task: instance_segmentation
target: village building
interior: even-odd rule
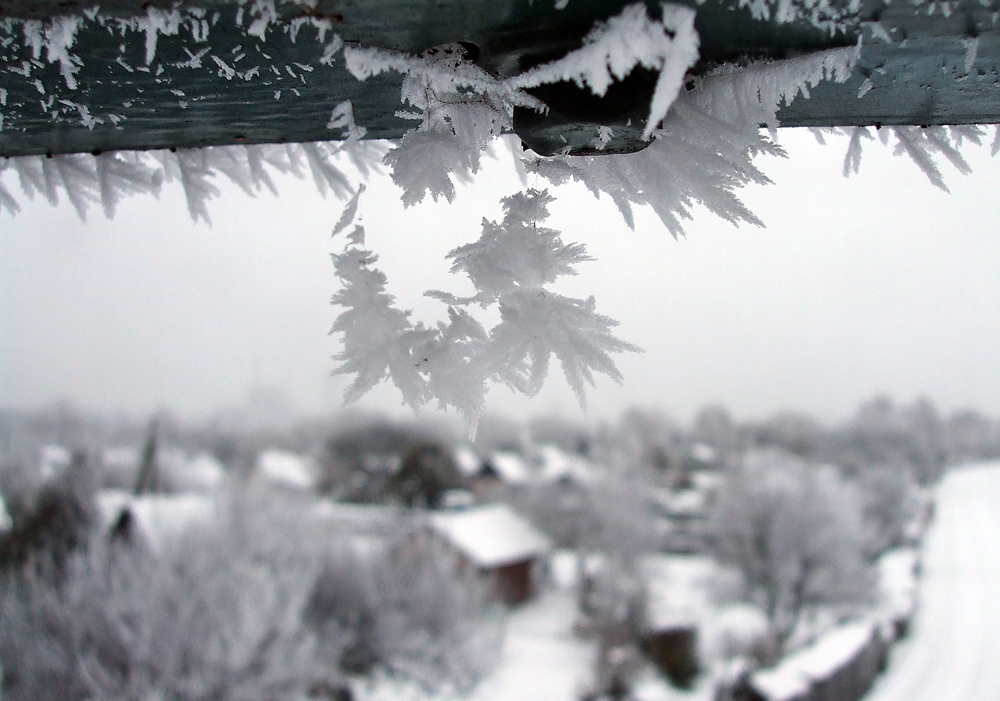
[[[310,491],[317,485],[317,470],[312,460],[304,456],[292,452],[275,449],[267,449],[259,453],[255,465],[257,474],[272,484],[293,491]]]
[[[660,670],[678,685],[685,686],[693,680],[700,667],[698,649],[699,629],[710,613],[713,605],[712,594],[718,567],[714,561],[705,556],[671,555],[648,555],[640,561],[640,572],[646,587],[646,600],[644,645],[650,657]]]
[[[97,512],[101,528],[110,537],[132,543],[141,543],[156,553],[178,544],[189,531],[211,523],[216,517],[217,507],[214,499],[207,495],[194,493],[180,494],[147,494],[137,496],[125,490],[100,490],[96,496]]]
[[[858,701],[870,688],[875,678],[885,667],[888,643],[882,639],[876,624],[870,621],[857,621],[842,625],[826,633],[809,645],[787,656],[776,666],[756,671],[743,677],[728,695],[735,701]]]
[[[552,547],[549,539],[506,504],[496,503],[460,509],[447,510],[431,513],[428,518],[428,528],[433,535],[443,541],[457,556],[462,566],[472,568],[490,583],[493,593],[501,600],[512,605],[526,601],[535,595],[540,585],[543,564]]]

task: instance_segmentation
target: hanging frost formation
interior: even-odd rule
[[[373,251],[367,250],[357,212],[363,185],[354,184],[343,168],[345,157],[362,178],[386,165],[406,207],[430,198],[455,199],[457,183],[470,183],[499,136],[511,131],[514,107],[546,112],[547,106],[526,91],[534,87],[568,80],[600,97],[639,66],[659,73],[643,135],[650,145],[640,152],[624,155],[542,157],[530,152],[515,154],[519,166],[554,185],[578,180],[596,197],[609,196],[630,228],[635,228],[635,208],[648,206],[676,238],[698,204],[731,223],[763,224],[736,195],[742,186],[771,182],[754,162],[759,155],[785,155],[774,139],[778,109],[825,80],[846,81],[859,57],[860,45],[785,60],[721,66],[693,79],[687,75],[698,59],[699,42],[692,8],[663,2],[657,20],[640,3],[594,26],[575,52],[502,80],[468,61],[461,45],[442,46],[415,57],[383,49],[346,46],[326,19],[300,18],[283,27],[292,40],[304,24],[311,24],[324,48],[320,63],[330,63],[342,49],[346,68],[360,81],[390,71],[404,75],[400,98],[406,109],[396,114],[416,123],[396,145],[366,141],[348,100],[335,107],[326,127],[343,132],[343,141],[290,145],[220,146],[189,150],[68,155],[0,159],[0,210],[18,211],[19,201],[5,185],[5,175],[15,174],[26,197],[40,195],[54,205],[65,196],[83,219],[91,205],[99,204],[110,218],[123,197],[143,193],[157,195],[165,182],[182,186],[191,218],[209,220],[207,203],[220,194],[216,179],[220,174],[251,195],[275,190],[274,173],[310,174],[318,191],[351,200],[334,234],[352,227],[342,251],[332,256],[342,287],[333,300],[342,310],[332,329],[344,338],[336,372],[354,376],[344,398],[352,402],[387,378],[400,389],[405,403],[415,408],[431,401],[457,409],[474,428],[491,382],[531,396],[538,392],[554,355],[581,403],[595,373],[622,380],[610,354],[639,350],[611,334],[616,322],[596,312],[596,302],[557,295],[546,287],[588,258],[582,245],[564,243],[559,233],[543,226],[552,198],[546,190],[530,189],[503,199],[504,219],[484,222],[479,240],[451,251],[452,272],[466,275],[477,292],[465,298],[434,290],[427,294],[447,304],[447,320],[428,328],[397,307]],[[81,60],[71,50],[82,21],[95,22],[115,33],[142,32],[146,70],[154,64],[158,37],[189,31],[196,42],[207,36],[211,22],[194,11],[148,9],[145,18],[121,21],[88,12],[85,17],[23,22],[22,29],[35,63],[23,66],[25,78],[44,61],[58,68],[62,82],[76,90]],[[878,131],[882,143],[896,139],[896,153],[908,155],[937,187],[946,189],[936,157],[942,156],[961,172],[970,170],[959,150],[964,140],[979,144],[985,134],[979,127],[900,127]],[[748,0],[754,16],[806,20],[834,32],[850,12],[823,1]],[[277,19],[273,0],[241,2],[237,24],[260,41]],[[227,80],[257,80],[255,67],[240,72],[222,57],[188,52],[189,58],[173,68],[218,70]],[[40,101],[60,121],[74,120],[85,126],[121,118],[112,114],[91,114],[85,103]],[[820,140],[829,132],[849,137],[844,174],[858,171],[863,141],[875,139],[867,128],[814,130]],[[471,313],[477,308],[498,310],[500,322],[488,330]],[[602,127],[593,146],[600,151],[613,137],[612,127]],[[0,89],[0,106],[12,115],[5,92]],[[992,151],[1000,150],[1000,127]]]
[[[388,377],[401,391],[405,403],[415,408],[434,400],[463,414],[473,431],[485,400],[488,383],[502,384],[529,396],[539,392],[553,355],[559,360],[567,380],[583,405],[585,384],[593,384],[594,371],[620,382],[621,376],[609,354],[640,349],[611,335],[616,321],[595,312],[595,299],[576,299],[551,292],[545,287],[563,275],[575,275],[574,264],[590,260],[581,244],[565,244],[557,231],[538,225],[548,217],[548,205],[554,200],[548,193],[530,189],[503,199],[504,217],[501,222],[483,221],[482,235],[477,241],[450,251],[453,272],[467,275],[477,293],[464,299],[438,290],[426,294],[448,304],[448,320],[430,328],[409,321],[409,312],[399,310],[386,290],[386,276],[374,266],[378,256],[364,248],[364,227],[356,223],[342,252],[333,255],[333,263],[343,286],[332,301],[343,308],[331,331],[343,334],[343,351],[335,358],[341,362],[335,373],[356,375],[344,397],[353,401]],[[470,306],[498,307],[501,321],[488,331],[467,311]],[[360,189],[333,232],[336,236],[355,220]]]

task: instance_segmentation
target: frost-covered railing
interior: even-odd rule
[[[395,115],[400,76],[388,74],[361,84],[350,74],[340,53],[344,44],[387,49],[411,55],[459,41],[474,52],[475,64],[497,78],[508,78],[576,49],[595,23],[619,15],[629,3],[621,0],[582,3],[571,0],[467,0],[445,3],[428,0],[370,0],[347,4],[326,0],[185,0],[139,4],[123,0],[70,4],[49,0],[6,0],[0,10],[0,156],[137,149],[180,148],[239,143],[315,142],[331,138],[326,121],[335,106],[349,99],[370,138],[401,138],[410,125]],[[856,71],[844,81],[819,84],[808,99],[796,99],[779,111],[782,125],[832,126],[968,124],[998,121],[1000,90],[993,78],[1000,49],[996,0],[928,0],[861,3],[836,0],[684,0],[678,4],[696,10],[694,25],[700,41],[699,75],[722,64],[745,66],[748,60],[774,60],[862,43]],[[522,125],[525,130],[560,130],[570,138],[574,126],[593,123],[581,96],[571,96],[565,104],[553,105],[543,124]],[[637,89],[647,101],[653,90],[640,80]],[[658,18],[660,2],[646,2],[645,9]],[[618,113],[620,135],[629,115]]]

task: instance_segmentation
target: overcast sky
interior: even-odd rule
[[[820,147],[806,131],[784,130],[779,137],[791,157],[760,161],[775,185],[742,190],[742,197],[768,226],[736,228],[699,210],[684,239],[675,241],[651,212],[640,212],[633,233],[608,199],[598,201],[579,186],[559,187],[550,225],[587,246],[597,262],[580,265],[580,275],[556,287],[561,293],[596,297],[599,311],[620,320],[619,335],[647,351],[617,358],[625,379],[620,387],[602,377],[589,395],[588,419],[611,418],[631,404],[662,408],[685,420],[707,402],[724,402],[739,418],[763,417],[782,409],[804,410],[826,421],[842,420],[862,400],[883,392],[903,402],[925,394],[946,410],[969,406],[1000,416],[1000,159],[990,159],[987,147],[967,150],[974,175],[946,174],[953,195],[935,190],[913,164],[875,143],[866,148],[860,176],[841,178],[844,141]],[[300,413],[315,413],[337,408],[347,378],[330,376],[338,339],[327,334],[336,313],[328,302],[336,287],[329,256],[336,243],[328,236],[343,203],[317,196],[310,181],[279,180],[282,196],[251,199],[230,186],[210,208],[214,226],[190,223],[179,187],[169,185],[158,200],[142,197],[125,202],[112,222],[95,210],[83,224],[70,207],[35,201],[17,215],[0,214],[0,405],[31,408],[63,398],[96,410],[143,412],[165,407],[195,419],[244,402],[253,388],[278,389]],[[463,280],[450,276],[444,253],[479,237],[481,217],[499,218],[499,198],[521,187],[508,157],[492,163],[453,205],[425,203],[404,211],[389,177],[373,178],[361,205],[368,234],[400,303],[428,323],[444,317],[443,305],[420,296],[428,287],[464,291]],[[496,387],[489,394],[487,410],[517,414],[554,412],[583,417],[558,369],[539,396],[527,401]],[[398,392],[382,386],[362,401],[363,408],[400,412]]]

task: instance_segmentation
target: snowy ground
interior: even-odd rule
[[[887,671],[863,701],[973,701],[1000,699],[1000,461],[966,466],[948,474],[939,488],[936,517],[925,539],[919,605],[910,636],[894,646]]]
[[[545,591],[535,600],[510,612],[507,622],[503,650],[497,667],[465,697],[452,694],[429,694],[415,685],[395,683],[385,677],[359,682],[353,687],[359,701],[502,701],[576,701],[589,686],[596,650],[595,643],[575,637],[572,630],[575,617],[575,596],[570,589],[551,589]],[[640,676],[634,695],[638,701],[708,701],[711,692],[705,683],[688,692],[673,689],[650,667]]]

